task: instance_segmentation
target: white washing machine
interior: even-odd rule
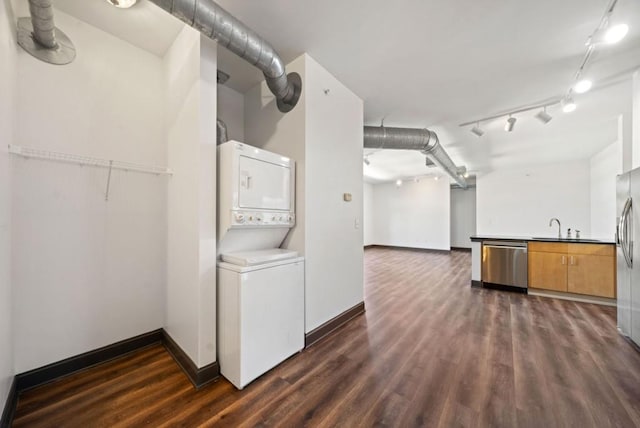
[[[283,249],[269,249],[223,254],[217,268],[218,284],[218,353],[221,374],[240,390],[252,381],[294,354],[302,350],[304,346],[304,258],[297,256],[297,252]]]

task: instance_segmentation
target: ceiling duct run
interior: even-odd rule
[[[287,74],[282,60],[274,49],[268,42],[213,1],[209,0],[150,0],[155,4],[192,27],[258,68],[263,72],[268,86],[271,91],[276,97],[278,109],[282,112],[290,112],[298,102],[301,92],[302,84],[300,76],[296,72]]]
[[[461,171],[466,171],[466,169],[457,167],[440,144],[436,133],[430,130],[425,129],[364,126],[364,148],[376,149],[417,150],[424,154],[447,173],[461,188],[466,189],[468,185]]]
[[[29,0],[30,18],[24,17],[18,19],[17,32],[17,40],[19,45],[34,57],[48,63],[58,65],[64,65],[70,63],[75,59],[76,53],[74,45],[68,37],[59,29],[55,27],[52,0]]]

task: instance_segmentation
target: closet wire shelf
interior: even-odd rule
[[[65,153],[14,145],[9,145],[8,148],[9,153],[28,158],[35,158],[95,167],[108,169],[112,169],[160,175],[172,175],[173,171],[169,168],[154,166],[144,165],[123,161],[110,160]]]
[[[14,145],[8,145],[8,152],[12,154],[28,158],[33,158],[80,165],[107,169],[108,173],[105,194],[105,201],[108,201],[109,195],[112,169],[158,175],[172,175],[173,171],[168,168],[144,165],[123,161],[119,161],[97,158],[65,153]]]

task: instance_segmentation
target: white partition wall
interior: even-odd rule
[[[168,188],[167,298],[165,320],[165,330],[199,368],[216,361],[216,280],[215,276],[216,250],[216,120],[216,93],[217,45],[189,27],[185,27],[172,46],[164,59],[167,105],[168,147],[168,164],[175,171]]]
[[[15,19],[10,1],[5,1],[0,7],[0,95],[0,138],[5,144],[0,147],[0,351],[0,408],[4,408],[4,404],[14,375],[13,319],[13,312],[10,269],[11,265],[11,188],[10,161],[6,144],[11,144],[14,140],[16,65],[16,47],[14,23]]]
[[[296,161],[296,224],[284,244],[286,248],[294,249],[306,257],[305,288],[305,330],[308,332],[363,301],[363,252],[362,215],[363,200],[362,179],[362,142],[363,120],[362,101],[306,53],[286,66],[288,72],[297,72],[302,76],[303,86],[302,94],[297,106],[286,115],[278,111],[273,97],[263,82],[245,95],[245,133],[246,143],[288,156]],[[351,202],[343,200],[346,193],[351,195]]]

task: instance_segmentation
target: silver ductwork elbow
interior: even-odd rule
[[[267,85],[276,98],[278,109],[282,112],[290,112],[298,102],[302,88],[301,77],[296,73],[286,73],[284,62],[269,43],[248,27],[225,10],[212,0],[150,0],[155,4],[226,48],[262,71],[265,77]]]
[[[61,65],[68,64],[74,60],[76,53],[73,44],[67,36],[60,30],[55,27],[52,0],[29,0],[30,18],[18,18],[18,24],[17,39],[20,46],[33,56],[41,60],[52,64]]]
[[[458,168],[454,163],[440,144],[436,133],[427,129],[401,128],[364,126],[364,147],[375,149],[416,150],[424,154],[447,173],[461,188],[466,189],[468,185],[463,175],[459,171],[467,171],[465,167]]]

